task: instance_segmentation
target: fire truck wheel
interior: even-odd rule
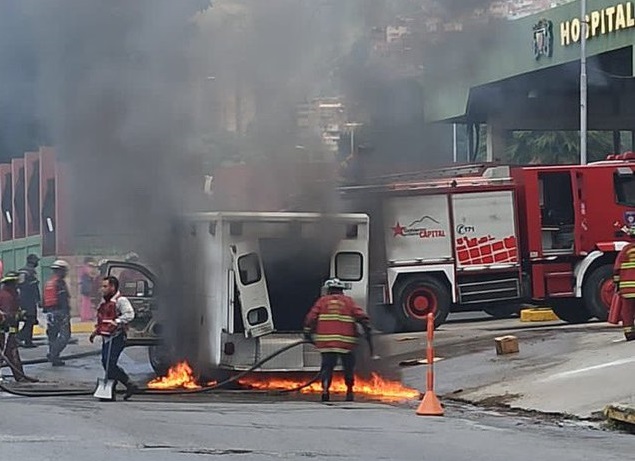
[[[394,311],[397,320],[404,331],[424,331],[426,328],[426,321],[428,313],[434,313],[435,319],[435,328],[444,323],[450,311],[451,301],[450,293],[445,285],[435,277],[427,276],[405,279],[397,288],[395,298],[397,302]]]
[[[581,300],[573,299],[563,299],[561,300],[551,300],[551,306],[553,311],[563,321],[574,324],[586,323],[594,316],[588,312]]]
[[[615,287],[612,279],[613,273],[613,265],[607,264],[595,269],[584,281],[582,293],[585,306],[590,313],[601,321],[607,320],[611,302]]]

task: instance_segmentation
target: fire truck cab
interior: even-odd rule
[[[444,322],[449,312],[468,309],[483,309],[493,315],[504,315],[519,308],[522,302],[531,302],[550,305],[562,320],[574,323],[585,322],[594,317],[605,320],[613,291],[612,266],[617,253],[630,239],[635,226],[635,154],[626,154],[588,165],[532,166],[514,167],[489,164],[470,165],[434,171],[416,179],[393,177],[379,184],[343,187],[342,193],[355,209],[362,209],[371,215],[371,289],[373,301],[383,306],[395,322],[382,325],[385,330],[404,331],[424,329],[426,314],[434,312],[437,326]]]

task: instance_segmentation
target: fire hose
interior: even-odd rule
[[[193,389],[170,389],[164,390],[145,388],[141,388],[133,393],[136,395],[181,395],[198,394],[216,391],[229,384],[237,381],[279,355],[293,348],[308,342],[307,340],[301,340],[284,347],[257,362],[248,369],[241,372],[223,381],[214,384]],[[14,389],[5,385],[0,381],[0,390],[16,396],[31,397],[89,396],[94,394],[94,389],[88,390],[73,389],[37,390],[30,390],[30,391]],[[319,379],[320,373],[318,372],[313,378],[300,386],[290,389],[274,391],[265,391],[261,393],[277,395],[298,392],[314,383]],[[259,392],[252,390],[243,390],[241,391],[231,391],[234,393],[248,393],[253,394]],[[93,353],[75,354],[83,356],[96,355],[94,351]],[[38,359],[37,363],[46,363],[48,360],[39,361]],[[1,356],[10,363],[2,352]]]

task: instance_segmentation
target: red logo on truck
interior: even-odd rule
[[[408,237],[416,236],[422,239],[437,238],[446,238],[446,233],[444,229],[436,228],[435,224],[440,227],[440,222],[433,218],[427,215],[415,221],[406,226],[401,225],[399,221],[391,228],[393,232],[393,237],[399,237],[397,236]],[[434,228],[428,228],[429,225]]]
[[[463,266],[470,265],[476,265],[510,263],[515,263],[518,261],[517,240],[515,236],[511,236],[501,239],[496,239],[490,235],[483,237],[472,238],[466,237],[460,237],[456,239],[456,248],[458,263]]]

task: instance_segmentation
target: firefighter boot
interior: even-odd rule
[[[624,335],[626,339],[626,341],[635,341],[635,327],[631,327],[633,326],[624,328]]]
[[[139,390],[138,386],[131,381],[129,381],[125,384],[126,388],[126,391],[125,391],[123,399],[127,401],[128,400],[135,394],[139,392]]]
[[[323,379],[322,382],[322,388],[321,401],[324,402],[329,402],[330,400],[330,395],[329,391],[330,385],[330,379]]]

